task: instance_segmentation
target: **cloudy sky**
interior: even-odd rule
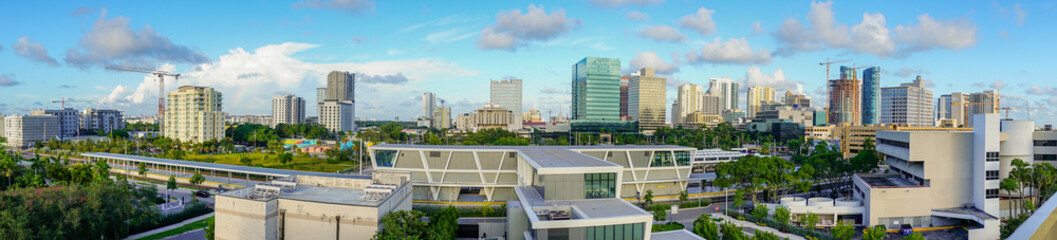
[[[642,67],[653,67],[668,79],[670,103],[675,97],[674,87],[684,83],[706,84],[710,77],[725,77],[741,81],[745,86],[768,86],[812,95],[815,104],[825,105],[825,69],[817,63],[827,60],[853,59],[845,64],[882,67],[882,87],[911,81],[915,75],[922,75],[937,94],[998,89],[1007,96],[1002,105],[1057,108],[1057,84],[1051,69],[1056,66],[1057,4],[1053,1],[976,1],[956,4],[942,1],[835,1],[711,2],[672,0],[502,1],[433,2],[352,0],[310,0],[302,1],[183,1],[176,3],[129,1],[21,1],[4,4],[0,14],[0,114],[21,114],[33,109],[61,107],[52,101],[65,96],[73,107],[118,108],[135,115],[156,113],[157,83],[145,74],[108,71],[103,68],[107,63],[183,73],[179,80],[167,79],[165,85],[170,90],[184,84],[215,87],[225,95],[224,109],[231,114],[270,114],[270,97],[286,93],[305,97],[314,116],[315,88],[323,86],[329,70],[357,72],[356,95],[358,117],[411,119],[420,114],[420,94],[432,90],[459,114],[487,103],[489,80],[513,77],[524,80],[525,109],[538,108],[545,114],[568,113],[571,65],[586,56],[620,58],[625,72]],[[1029,111],[1040,125],[1056,123],[1057,109]],[[1028,111],[1014,111],[1018,118],[1027,118]]]

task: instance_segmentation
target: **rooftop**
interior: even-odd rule
[[[297,175],[305,175],[327,177],[349,178],[370,179],[371,177],[367,175],[355,175],[335,173],[315,172],[280,169],[264,168],[233,165],[211,163],[188,161],[159,158],[100,152],[94,152],[92,153],[83,153],[82,156],[107,158],[117,160],[122,160],[172,166],[175,166],[208,170],[213,170],[226,171],[238,173],[248,173],[258,175],[281,177],[287,177]]]
[[[897,174],[872,174],[860,173],[855,176],[859,178],[870,187],[890,188],[897,187],[926,187],[924,186],[903,178]]]
[[[547,201],[532,188],[526,187],[517,187],[517,191],[522,199],[529,204],[531,208],[526,211],[535,212],[546,208],[555,209],[570,208],[570,212],[573,212],[571,219],[585,219],[608,218],[622,217],[640,215],[649,215],[651,214],[621,199],[616,198],[596,199],[574,200],[567,200]]]
[[[597,158],[566,149],[522,149],[518,151],[528,160],[532,161],[541,168],[577,167],[622,167],[619,165],[611,162],[603,161]]]
[[[682,230],[677,230],[661,232],[651,233],[651,239],[677,240],[701,240],[705,239],[700,237],[686,229],[680,229]]]
[[[944,212],[956,214],[970,215],[978,218],[983,220],[992,219],[999,219],[981,210],[974,207],[968,207],[966,208],[957,208],[935,209],[931,210],[933,211],[940,212]]]
[[[337,183],[337,186],[327,186],[316,183],[301,184],[291,180],[299,178],[296,176],[225,192],[217,195],[223,196],[262,201],[268,201],[276,199],[284,199],[324,203],[348,205],[377,206],[407,185],[402,186],[381,184],[371,184],[364,188],[350,188],[350,186],[361,184],[366,185],[372,180],[364,179],[348,179],[326,178],[321,181]]]
[[[600,145],[578,146],[500,146],[478,145],[425,145],[403,144],[378,144],[370,148],[400,148],[423,149],[454,150],[513,150],[536,149],[555,149],[578,150],[595,150],[618,149],[649,150],[695,150],[694,148],[671,145]]]

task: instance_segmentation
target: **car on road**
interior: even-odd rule
[[[195,192],[195,195],[199,197],[210,197],[211,194],[206,190],[199,190]]]

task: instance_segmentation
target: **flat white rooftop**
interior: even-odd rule
[[[520,149],[519,151],[526,159],[535,163],[541,168],[584,167],[623,167],[617,164],[605,161],[600,159],[567,149]]]

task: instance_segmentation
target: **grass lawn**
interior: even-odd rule
[[[292,161],[288,162],[284,165],[278,161],[277,155],[273,154],[255,153],[232,153],[228,154],[207,154],[195,155],[193,154],[185,156],[185,160],[233,165],[243,165],[240,161],[240,156],[246,156],[252,160],[252,165],[261,167],[283,169],[322,172],[337,172],[343,170],[350,170],[357,166],[355,162],[345,162],[336,164],[328,163],[323,159],[311,157],[294,156]]]
[[[148,236],[140,239],[143,240],[153,240],[160,239],[181,234],[190,231],[203,228],[207,226],[209,220],[214,219],[214,217],[210,217],[205,219],[187,224],[180,227],[176,228],[156,234]]]

